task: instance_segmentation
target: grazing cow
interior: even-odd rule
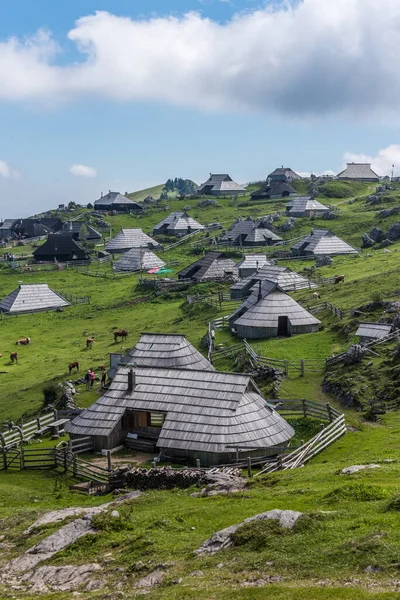
[[[16,352],[12,352],[10,355],[10,359],[13,364],[14,362],[18,364],[18,353]]]
[[[321,299],[321,295],[317,292],[314,292],[312,295],[312,299]]]
[[[335,284],[339,284],[343,282],[343,284],[345,280],[345,276],[343,275],[339,275],[341,276],[336,276],[335,279]]]
[[[26,345],[30,344],[31,339],[28,337],[26,338],[22,338],[16,341],[16,345]]]
[[[123,329],[122,329],[114,332],[114,338],[115,344],[118,340],[118,338],[122,338],[124,340],[128,335],[128,334],[127,330]]]
[[[79,371],[80,367],[80,366],[78,361],[74,361],[76,362],[73,362],[68,365],[69,373],[71,374],[72,371],[75,367],[76,371]]]
[[[92,349],[93,344],[95,340],[93,339],[95,338],[87,338],[86,341],[86,348],[88,349]]]

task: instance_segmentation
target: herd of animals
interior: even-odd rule
[[[129,332],[125,329],[121,329],[114,332],[114,342],[117,343],[121,339],[123,342],[127,337]],[[68,368],[70,375],[73,370],[80,371],[80,365],[79,361],[74,361],[68,364]],[[24,346],[30,344],[31,338],[27,337],[25,338],[21,338],[16,341],[16,345]],[[18,364],[18,351],[10,352],[10,360],[12,364]],[[95,341],[94,337],[86,338],[86,349],[92,349],[93,345]],[[100,371],[104,371],[106,366],[102,365],[99,368]],[[0,358],[3,356],[0,352]]]

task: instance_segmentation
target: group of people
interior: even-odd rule
[[[93,368],[89,369],[85,375],[85,377],[86,389],[89,390],[93,387],[95,379],[96,379],[96,375],[93,369],[91,369]],[[101,378],[101,387],[103,388],[105,387],[107,375],[105,370],[103,370]]]

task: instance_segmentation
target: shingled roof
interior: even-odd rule
[[[94,202],[95,209],[99,209],[101,207],[105,207],[111,210],[115,207],[118,207],[119,205],[123,205],[136,210],[143,210],[143,207],[118,192],[108,191],[110,192],[100,198]]]
[[[364,337],[374,339],[381,339],[389,335],[392,329],[392,325],[387,323],[365,322],[360,322],[360,325],[356,332],[356,336]]]
[[[205,227],[184,212],[173,212],[154,227],[153,231],[153,235],[160,234],[173,235],[198,231],[203,229]]]
[[[296,254],[313,255],[317,256],[328,255],[353,254],[358,254],[357,250],[348,244],[329,230],[313,229],[310,234],[306,236],[292,246],[292,252]]]
[[[139,228],[123,228],[113,239],[106,244],[105,249],[107,252],[114,253],[121,253],[134,248],[147,247],[151,249],[161,246],[157,242],[147,235]]]
[[[181,334],[147,333],[142,333],[138,342],[132,350],[124,356],[122,363],[134,363],[138,366],[144,367],[173,368],[197,370],[206,370],[211,371],[215,369],[211,364],[187,339],[185,335]]]
[[[277,168],[268,175],[268,178],[285,178],[290,181],[290,180],[295,179],[300,180],[301,176],[299,175],[290,168],[280,167],[282,168]]]
[[[75,239],[79,240],[82,226],[86,229],[87,233],[84,240],[99,240],[103,237],[97,230],[83,221],[68,221],[63,223],[62,233],[70,233]]]
[[[251,293],[257,289],[257,282],[262,281],[267,281],[276,283],[284,292],[315,288],[318,286],[306,278],[286,267],[282,267],[273,265],[265,265],[252,275],[234,284],[231,288],[231,297],[237,299]]]
[[[251,379],[245,375],[207,371],[196,371],[177,369],[164,369],[137,367],[135,371],[135,384],[132,392],[128,391],[128,368],[121,368],[105,394],[68,424],[66,428],[72,435],[99,436],[109,436],[118,426],[126,411],[147,411],[163,413],[165,418],[157,443],[160,449],[222,454],[232,452],[232,448],[251,449],[268,448],[286,443],[294,434],[292,427],[272,408],[268,406]]]
[[[313,198],[314,197],[307,196],[305,197],[297,197],[289,201],[286,205],[286,211],[289,216],[293,216],[297,217],[308,216],[308,213],[318,213],[322,214],[330,209]]]
[[[141,270],[146,271],[157,267],[161,267],[165,266],[165,262],[162,260],[150,250],[146,248],[132,248],[132,249],[123,254],[115,263],[113,266],[113,270],[118,272],[121,271],[133,272]]]
[[[246,254],[242,259],[236,266],[241,277],[241,272],[247,272],[252,270],[254,273],[259,270],[263,267],[267,265],[271,265],[272,264],[267,258],[265,254],[259,254],[256,253],[252,254]]]
[[[231,226],[228,230],[219,240],[219,242],[234,245],[250,246],[261,245],[271,245],[283,241],[280,237],[270,230],[266,225],[266,218],[262,218],[255,221],[252,217],[248,217],[244,220],[238,218]]]
[[[241,186],[232,180],[232,178],[227,174],[211,174],[208,180],[199,186],[196,190],[196,194],[215,194],[244,193],[245,189]]]
[[[251,194],[251,198],[255,200],[265,198],[275,198],[291,196],[296,195],[296,190],[286,181],[276,181],[268,179],[266,183],[259,189],[255,191]]]
[[[347,163],[346,169],[339,173],[337,176],[338,179],[348,179],[370,181],[374,182],[378,182],[380,178],[371,168],[371,163],[353,163]]]
[[[61,232],[63,233],[50,234],[44,244],[34,250],[33,255],[36,261],[52,261],[54,258],[60,261],[87,260],[90,258],[89,256],[82,246],[76,241],[75,241],[70,233]]]
[[[204,256],[179,272],[177,276],[181,279],[191,279],[197,281],[209,279],[219,279],[231,274],[237,275],[236,263],[231,259],[227,258],[224,253],[218,252],[207,252]]]
[[[0,304],[0,312],[12,314],[19,314],[46,311],[65,307],[71,305],[64,298],[45,284],[22,284],[4,299]]]

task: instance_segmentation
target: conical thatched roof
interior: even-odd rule
[[[318,256],[348,254],[358,254],[357,250],[351,246],[346,242],[337,236],[330,230],[314,229],[311,233],[303,238],[292,246],[292,250],[295,253]]]
[[[0,304],[0,312],[12,314],[19,314],[45,311],[65,307],[71,305],[64,298],[50,288],[45,284],[22,284],[4,299]]]
[[[166,266],[164,261],[163,261],[150,250],[146,248],[132,248],[132,249],[123,254],[113,266],[114,271],[122,271],[133,272],[142,270],[143,271],[147,271],[154,268]]]

